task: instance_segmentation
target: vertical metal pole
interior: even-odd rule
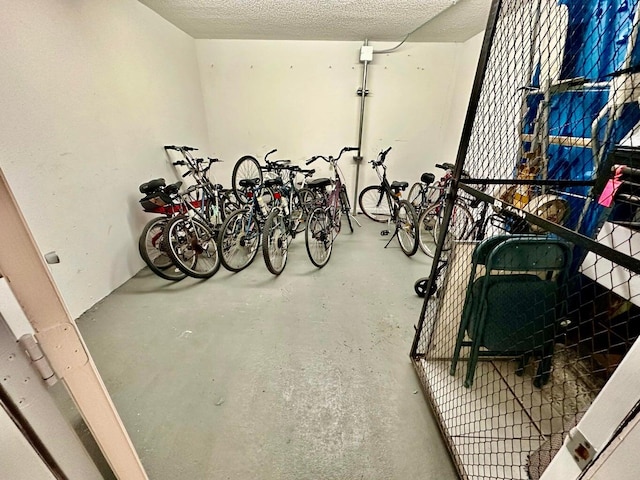
[[[365,110],[365,106],[367,90],[367,85],[368,61],[364,60],[363,76],[361,94],[361,101],[360,116],[358,140],[358,151],[356,161],[356,167],[355,186],[353,200],[353,215],[356,215],[357,201],[358,195],[359,175],[360,165],[362,161],[362,147],[363,129]],[[368,47],[368,39],[365,38],[364,45]]]

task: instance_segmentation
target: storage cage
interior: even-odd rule
[[[639,0],[506,0],[493,2],[446,206],[422,230],[431,230],[438,221],[438,243],[411,352],[412,361],[462,479],[539,479],[561,446],[566,435],[577,424],[640,334],[640,209],[640,110]],[[453,232],[464,208],[470,210],[473,220],[456,239]]]

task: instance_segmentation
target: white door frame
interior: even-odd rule
[[[107,391],[74,321],[67,310],[47,266],[21,213],[4,175],[0,169],[0,274],[5,278],[33,328],[37,339],[55,374],[63,382],[106,459],[116,476],[124,480],[147,480],[148,478],[132,443]]]

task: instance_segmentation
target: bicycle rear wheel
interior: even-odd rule
[[[412,185],[407,198],[407,201],[409,201],[416,211],[416,212],[420,210],[422,206],[422,183],[417,182]]]
[[[350,208],[351,208],[346,189],[346,187],[342,184],[339,196],[340,201],[342,210],[342,213],[346,216],[348,223],[351,234],[354,231],[352,223],[351,216]]]
[[[420,248],[429,256],[434,256],[441,229],[444,211],[444,204],[436,204],[423,212],[418,220],[419,230],[418,235]],[[445,236],[442,251],[442,259],[446,259],[448,252],[452,247],[454,241],[466,239],[472,230],[473,222],[473,218],[466,206],[459,204],[455,204],[453,208],[451,220]]]
[[[251,264],[257,253],[260,242],[260,227],[253,212],[248,209],[242,209],[235,212],[228,216],[222,226],[219,236],[221,263],[228,270],[234,272],[239,272]]]
[[[195,278],[211,278],[220,268],[220,258],[214,232],[207,226],[199,220],[185,216],[179,216],[170,220],[165,229],[164,238],[168,253],[176,266],[184,273]]]
[[[408,256],[412,256],[417,252],[418,246],[418,234],[417,230],[418,220],[413,206],[407,200],[400,200],[398,205],[397,218],[397,222],[398,236],[397,234],[398,241],[403,252]]]
[[[241,208],[242,208],[243,204],[238,200],[232,188],[227,190],[223,190],[220,199],[222,203],[222,207],[223,221],[232,213]]]
[[[437,240],[436,231],[436,225],[439,221],[441,206],[440,204],[435,204],[422,212],[418,220],[418,243],[421,250],[428,256],[433,257],[436,249]]]
[[[295,230],[296,235],[305,231],[308,217],[313,207],[315,199],[315,195],[312,190],[306,188],[302,188],[295,193],[293,197],[292,214],[292,218],[297,222],[297,226]]]
[[[151,271],[158,276],[164,279],[172,281],[178,281],[184,279],[187,275],[176,267],[168,253],[163,238],[164,231],[169,220],[164,217],[157,217],[148,222],[143,229],[139,239],[139,252],[142,258]]]
[[[388,221],[392,216],[392,207],[388,196],[383,188],[379,185],[373,185],[367,187],[361,191],[358,199],[359,205],[364,215],[377,222],[383,223]]]
[[[316,267],[321,268],[328,263],[332,250],[334,236],[332,223],[328,212],[322,208],[317,208],[310,214],[305,232],[305,241],[308,254],[311,261]]]
[[[232,188],[237,198],[241,203],[245,204],[249,202],[245,189],[239,185],[240,180],[247,179],[257,179],[261,184],[263,180],[263,174],[258,161],[254,156],[246,155],[239,159],[234,166],[232,173]]]
[[[288,254],[288,248],[291,238],[291,236],[286,225],[286,220],[279,207],[274,207],[267,218],[263,229],[262,240],[262,250],[264,259],[268,270],[275,275],[279,275],[284,269],[286,265]]]

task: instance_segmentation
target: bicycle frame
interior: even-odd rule
[[[197,150],[194,147],[169,145],[171,146],[164,146],[165,150],[175,150],[182,154],[184,159],[172,162],[174,166],[180,165],[188,167],[188,171],[181,176],[184,178],[192,174],[196,184],[190,187],[183,193],[180,196],[182,202],[181,213],[196,217],[207,226],[214,231],[219,228],[222,222],[221,211],[221,204],[220,199],[222,186],[211,182],[209,175],[212,164],[221,160],[208,157],[207,160],[200,158],[195,158],[191,152]],[[192,196],[193,192],[197,192],[196,197]],[[202,165],[209,160],[205,166]]]
[[[342,181],[342,172],[337,163],[344,152],[357,150],[357,147],[344,147],[337,157],[329,156],[330,157],[320,156],[314,156],[305,163],[308,165],[318,159],[322,159],[329,163],[330,167],[332,191],[324,197],[321,206],[328,214],[336,233],[339,229],[342,210],[340,207],[340,194],[343,189],[344,185]],[[347,215],[349,215],[348,206],[343,206]]]
[[[391,186],[387,178],[387,167],[384,163],[387,154],[391,148],[390,146],[386,151],[382,151],[378,156],[378,160],[370,161],[380,181],[381,191],[381,195],[378,201],[378,207],[382,204],[383,198],[387,198],[389,205],[392,205],[391,215],[389,221],[395,220],[399,208],[399,204],[402,194],[400,190],[396,193]],[[382,169],[382,175],[380,172],[380,166]]]

